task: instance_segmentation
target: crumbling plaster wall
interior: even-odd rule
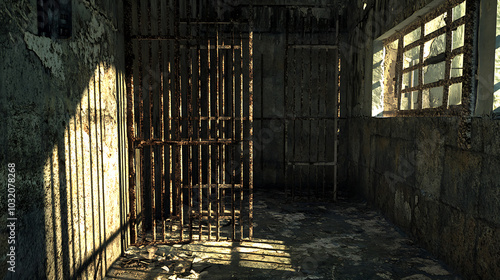
[[[1,1],[0,6],[0,96],[1,128],[0,145],[1,179],[0,209],[7,209],[7,163],[14,163],[16,167],[16,216],[15,272],[6,274],[6,279],[86,279],[103,277],[106,270],[121,253],[122,220],[120,215],[125,198],[120,185],[126,170],[121,163],[124,147],[123,129],[124,125],[123,55],[122,12],[121,1],[72,1],[73,34],[69,39],[54,39],[37,36],[37,8],[35,0],[27,1]],[[7,272],[7,213],[2,210],[0,219],[1,277]]]
[[[347,150],[348,164],[344,166],[348,185],[382,209],[389,218],[414,237],[429,250],[452,266],[467,279],[500,279],[500,160],[500,122],[486,118],[473,118],[471,126],[471,149],[462,149],[458,143],[459,119],[454,117],[445,118],[417,117],[399,118],[371,118],[371,72],[366,71],[372,62],[373,39],[380,36],[432,1],[380,1],[368,1],[365,11],[360,4],[358,12],[344,16],[341,48],[343,76],[341,88],[342,95],[346,101],[346,122],[342,124]]]

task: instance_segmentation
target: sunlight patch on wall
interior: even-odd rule
[[[44,166],[45,198],[45,220],[47,263],[47,275],[55,275],[60,279],[76,276],[93,279],[95,271],[100,279],[121,249],[119,238],[113,238],[120,229],[120,210],[118,142],[118,128],[116,98],[117,91],[116,82],[117,73],[114,66],[105,66],[102,62],[96,68],[84,92],[74,114],[66,125],[63,138],[57,141],[60,145],[55,145]]]

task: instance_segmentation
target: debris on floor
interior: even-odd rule
[[[272,197],[280,197],[280,194],[273,195],[256,192],[255,197],[255,238],[251,241],[232,242],[224,241],[195,242],[190,244],[131,246],[125,251],[123,256],[113,264],[107,275],[107,279],[277,279],[293,279],[297,280],[318,279],[461,279],[441,262],[419,247],[390,223],[377,211],[362,202],[342,201],[335,203],[286,202]]]

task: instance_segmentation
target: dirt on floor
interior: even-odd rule
[[[107,274],[107,279],[290,279],[298,280],[317,279],[402,279],[406,280],[427,279],[462,279],[441,262],[413,243],[411,239],[386,220],[379,212],[361,201],[343,200],[335,203],[287,202],[281,192],[256,192],[254,207],[254,237],[252,241],[234,242],[227,241],[169,245],[152,245],[128,248],[122,257],[117,260]]]

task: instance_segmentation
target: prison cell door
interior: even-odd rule
[[[129,161],[130,230],[132,243],[172,243],[199,240],[240,240],[252,237],[253,202],[252,107],[252,34],[247,23],[197,22],[179,18],[179,1],[171,1],[158,5],[157,9],[153,9],[144,1],[132,1],[128,9],[130,18],[127,51]]]
[[[285,88],[286,92],[285,101],[287,115],[285,129],[285,165],[286,193],[294,198],[298,196],[302,198],[318,200],[318,199],[337,200],[337,165],[338,161],[337,150],[338,143],[339,92],[339,58],[337,44],[320,44],[308,39],[314,36],[312,31],[303,31],[306,37],[289,44],[286,51]],[[338,21],[336,27],[338,39]],[[334,37],[326,33],[325,36]]]

